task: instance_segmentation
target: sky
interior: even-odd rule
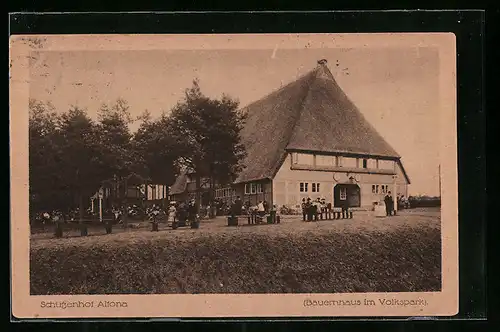
[[[183,97],[183,91],[190,86],[194,78],[198,78],[203,93],[210,97],[219,97],[224,93],[239,100],[242,107],[261,98],[315,68],[318,59],[326,59],[329,67],[339,85],[367,119],[399,154],[410,179],[409,194],[439,195],[439,55],[437,47],[383,47],[379,48],[329,48],[265,49],[171,50],[41,51],[34,54],[30,66],[30,98],[52,103],[58,112],[65,112],[73,105],[85,108],[91,117],[96,118],[101,103],[113,103],[118,97],[128,101],[132,115],[137,117],[147,109],[154,118],[169,110]],[[138,123],[133,123],[131,129],[136,130]]]

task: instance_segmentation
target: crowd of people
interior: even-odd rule
[[[262,218],[266,215],[278,215],[280,212],[276,205],[271,206],[267,201],[263,200],[259,201],[256,205],[252,205],[248,201],[244,203],[239,196],[232,202],[226,203],[219,201],[214,201],[214,212],[210,205],[204,206],[198,213],[194,199],[181,202],[170,202],[169,206],[164,209],[159,204],[154,204],[144,209],[135,204],[130,205],[127,209],[124,206],[114,206],[103,210],[103,219],[107,220],[111,219],[118,224],[122,224],[124,215],[126,210],[128,218],[144,220],[146,218],[151,221],[156,222],[160,220],[167,220],[168,222],[192,220],[200,216],[207,218],[213,215],[228,215],[232,216],[245,215],[256,215]],[[332,211],[332,204],[326,202],[326,198],[303,198],[301,206],[302,218],[303,221],[315,221],[326,218],[326,214]],[[78,222],[80,214],[78,207],[64,212],[58,209],[50,211],[43,211],[35,215],[36,221],[42,224],[61,222]],[[391,192],[388,192],[383,201],[385,208],[385,215],[390,216],[395,215],[395,203]],[[396,203],[398,209],[409,208],[409,200],[402,195],[398,194]],[[99,214],[90,208],[84,211],[84,220],[99,220]],[[375,205],[377,210],[383,209],[381,202]],[[346,206],[341,208],[343,213],[348,211],[348,207]]]
[[[318,198],[312,201],[310,197],[302,199],[301,207],[303,219],[303,221],[315,221],[322,220],[326,213],[332,212],[332,207],[331,203],[327,203],[325,198]],[[345,210],[347,211],[347,207]]]

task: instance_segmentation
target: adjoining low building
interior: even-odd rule
[[[230,188],[219,188],[216,193],[222,193],[224,199],[232,201],[236,195],[253,205],[263,200],[278,206],[298,207],[303,198],[324,198],[336,208],[346,203],[351,207],[362,207],[371,208],[374,202],[379,201],[390,191],[395,199],[398,194],[408,196],[408,187],[410,180],[401,161],[401,157],[384,139],[364,117],[339,86],[327,66],[327,60],[320,60],[315,68],[305,75],[244,108],[248,117],[242,133],[242,139],[247,151],[247,156],[243,163],[245,167]],[[190,191],[187,185],[185,192]]]
[[[185,201],[195,199],[196,195],[196,184],[195,173],[196,172],[184,169],[181,173],[176,179],[176,180],[172,186],[171,185],[169,199],[173,201]],[[201,204],[207,206],[209,203],[210,198],[209,193],[210,184],[209,179],[203,177],[200,182],[201,184]]]

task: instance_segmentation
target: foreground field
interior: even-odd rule
[[[252,226],[226,227],[223,218],[204,222],[199,230],[184,229],[150,232],[145,229],[126,231],[110,235],[53,239],[34,237],[31,242],[31,294],[104,294],[189,293],[265,293],[364,292],[438,291],[441,287],[441,249],[439,209],[416,209],[401,212],[398,216],[387,218],[375,218],[369,213],[357,213],[353,219],[304,223],[293,217],[285,218],[281,224]]]

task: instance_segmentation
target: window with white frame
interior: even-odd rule
[[[308,183],[304,182],[300,182],[302,183],[299,183],[299,191],[302,192],[308,192]]]
[[[376,192],[376,185],[372,185],[372,193],[375,194]]]
[[[244,193],[246,194],[250,194],[250,184],[245,184]]]
[[[261,185],[261,183],[257,183],[256,186],[257,193],[263,193],[262,183]]]
[[[256,185],[255,183],[251,183],[251,194],[255,194],[256,192]]]
[[[344,188],[340,188],[340,200],[346,200],[347,198],[347,188],[343,187]]]
[[[320,192],[320,183],[312,183],[312,192]]]

